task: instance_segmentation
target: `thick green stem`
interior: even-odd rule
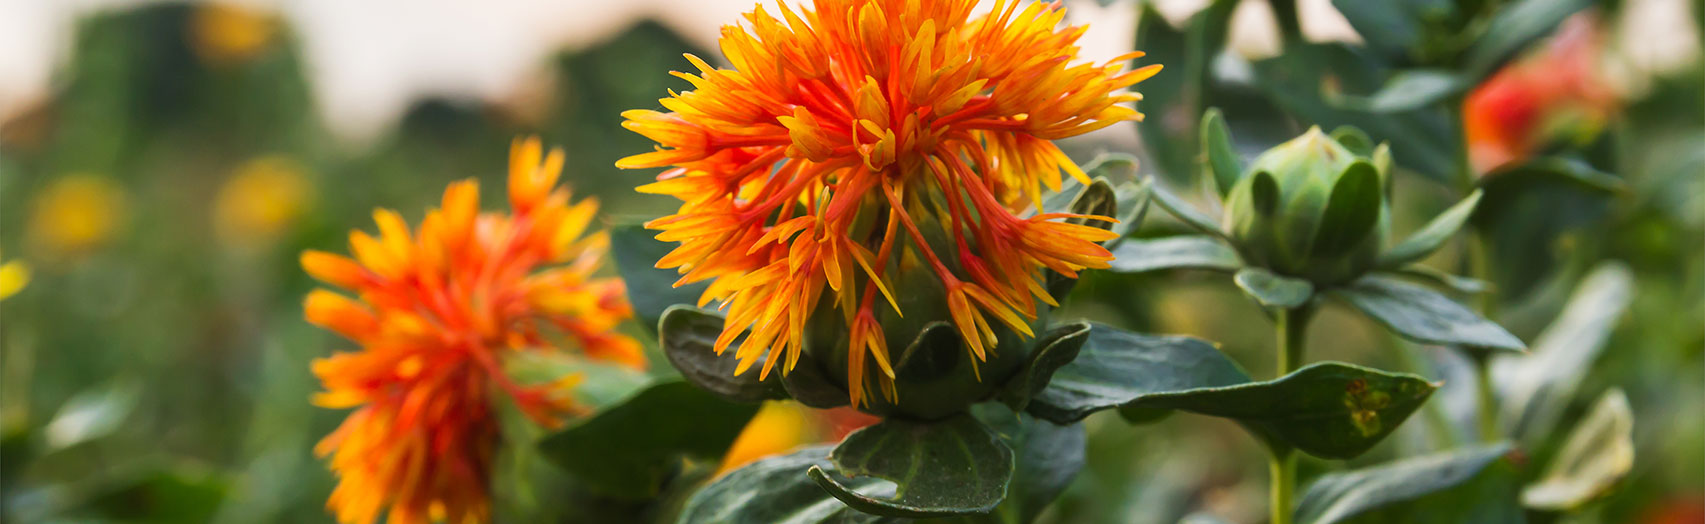
[[[1295,450],[1281,443],[1269,442],[1270,452],[1270,500],[1271,524],[1290,524],[1294,497],[1297,456]],[[1299,308],[1278,310],[1275,315],[1276,333],[1278,347],[1276,352],[1276,376],[1282,377],[1296,370],[1303,363],[1307,326],[1312,310],[1309,306]]]
[[[1502,439],[1499,424],[1499,405],[1496,398],[1491,378],[1489,358],[1485,349],[1475,349],[1476,355],[1474,359],[1478,391],[1479,408],[1478,419],[1480,438],[1482,442],[1496,442]]]
[[[1282,452],[1274,449],[1274,453],[1270,458],[1270,489],[1271,511],[1270,524],[1292,524],[1292,502],[1294,498],[1297,459],[1295,450],[1286,449]]]

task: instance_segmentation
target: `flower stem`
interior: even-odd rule
[[[1488,359],[1489,353],[1483,349],[1471,349],[1477,381],[1479,406],[1478,423],[1481,442],[1496,442],[1502,439],[1499,426],[1499,406],[1494,392]]]
[[[1282,443],[1269,442],[1270,456],[1270,524],[1290,524],[1294,497],[1297,456],[1295,450]],[[1275,312],[1276,335],[1278,344],[1276,353],[1277,365],[1275,373],[1281,377],[1293,372],[1303,361],[1307,326],[1312,310],[1308,305],[1294,309],[1280,309]]]

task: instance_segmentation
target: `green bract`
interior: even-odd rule
[[[1232,189],[1224,211],[1227,231],[1248,261],[1280,274],[1306,279],[1319,284],[1335,284],[1350,281],[1374,267],[1389,228],[1390,216],[1384,197],[1390,162],[1385,149],[1378,149],[1371,158],[1359,156],[1315,127],[1302,136],[1275,147],[1258,157]]]

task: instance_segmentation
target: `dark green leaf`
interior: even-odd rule
[[[1531,508],[1549,511],[1573,511],[1605,495],[1621,481],[1632,469],[1635,457],[1633,434],[1633,416],[1625,394],[1619,389],[1612,389],[1602,396],[1592,409],[1572,431],[1559,452],[1540,479],[1522,490],[1522,503]]]
[[[791,524],[891,522],[895,519],[866,514],[852,509],[829,495],[805,474],[808,468],[832,468],[829,458],[832,446],[806,447],[789,454],[764,458],[730,472],[712,481],[691,497],[676,521],[680,524],[726,523],[764,523]],[[850,487],[869,492],[892,491],[892,484],[868,477],[850,481]]]
[[[1123,273],[1137,273],[1170,268],[1198,268],[1225,271],[1234,271],[1243,265],[1235,251],[1218,238],[1206,236],[1175,236],[1150,239],[1128,239],[1112,249],[1115,258],[1110,264],[1110,270]]]
[[[1365,97],[1344,97],[1340,104],[1344,106],[1374,113],[1390,113],[1403,112],[1426,108],[1445,101],[1474,85],[1448,70],[1418,69],[1399,72],[1391,77],[1379,91]]]
[[[1034,395],[1043,388],[1058,369],[1074,360],[1092,329],[1088,322],[1079,322],[1054,328],[1040,337],[1035,343],[1037,348],[1024,368],[1004,385],[1000,393],[1000,399],[1015,411],[1022,411]]]
[[[1522,196],[1534,194],[1548,187],[1565,187],[1590,195],[1611,196],[1627,192],[1627,185],[1622,178],[1596,169],[1582,161],[1553,157],[1543,157],[1518,164],[1502,167],[1478,178],[1485,195],[1473,219],[1478,223],[1484,223],[1492,218],[1495,211],[1515,205]]]
[[[1532,42],[1550,33],[1561,25],[1571,15],[1592,5],[1591,0],[1517,0],[1497,12],[1481,35],[1464,53],[1462,67],[1472,82],[1476,83],[1514,57]]]
[[[1403,0],[1335,0],[1331,2],[1369,46],[1388,56],[1403,56],[1419,44],[1423,30],[1423,20],[1410,9],[1410,2]]]
[[[722,334],[724,321],[723,316],[690,306],[676,305],[666,310],[659,324],[659,341],[667,358],[686,380],[731,402],[752,403],[787,397],[771,375],[771,380],[760,380],[762,360],[743,373],[736,374],[738,360],[735,356],[739,343],[732,344],[719,356],[714,350],[715,340]]]
[[[1574,400],[1578,387],[1602,352],[1612,332],[1629,307],[1634,290],[1633,273],[1621,263],[1606,263],[1596,268],[1578,285],[1555,321],[1537,336],[1530,354],[1496,359],[1491,364],[1505,414],[1502,418],[1510,424],[1511,433],[1524,441],[1554,434],[1556,421]]]
[[[1214,0],[1190,18],[1182,29],[1172,27],[1151,3],[1145,1],[1140,8],[1134,49],[1146,52],[1141,64],[1155,63],[1164,64],[1166,69],[1143,83],[1144,100],[1138,108],[1151,113],[1137,128],[1154,168],[1171,182],[1182,183],[1195,174],[1196,155],[1200,150],[1195,142],[1201,134],[1194,127],[1199,121],[1206,90],[1212,84],[1211,61],[1220,54],[1225,43],[1231,14],[1238,2],[1231,0]]]
[[[1434,252],[1459,231],[1462,226],[1472,215],[1475,208],[1482,196],[1482,191],[1477,190],[1436,217],[1423,227],[1395,246],[1379,255],[1379,267],[1388,268],[1397,268],[1422,259]]]
[[[1345,301],[1386,326],[1399,335],[1418,342],[1522,351],[1525,347],[1520,340],[1496,324],[1479,316],[1467,308],[1432,290],[1388,277],[1375,275],[1364,277],[1347,286],[1332,289],[1329,294]]]
[[[1147,395],[1247,383],[1251,378],[1209,342],[1189,337],[1144,335],[1094,323],[1088,338],[1073,361],[1055,372],[1047,387],[1033,397],[1027,410],[1036,416],[1062,424],[1078,421],[1096,411],[1116,407]]]
[[[1195,208],[1192,204],[1162,188],[1156,186],[1151,188],[1151,193],[1155,202],[1173,216],[1181,220],[1187,225],[1205,233],[1221,237],[1225,236],[1218,222]]]
[[[1242,161],[1234,146],[1230,131],[1221,112],[1216,108],[1209,108],[1202,117],[1201,132],[1202,153],[1211,176],[1206,179],[1214,182],[1215,192],[1222,198],[1226,197],[1242,175],[1243,168]]]
[[[1383,190],[1378,170],[1370,162],[1358,161],[1349,165],[1331,189],[1329,198],[1320,220],[1310,251],[1319,254],[1340,254],[1349,252],[1353,246],[1362,244],[1377,225],[1384,202]]]
[[[1097,179],[1080,190],[1067,208],[1067,212],[1080,215],[1106,216],[1110,218],[1118,212],[1118,203],[1113,189],[1105,179]],[[1076,284],[1077,279],[1056,272],[1052,270],[1046,270],[1046,287],[1051,297],[1064,298]],[[1066,222],[1111,230],[1116,223],[1082,217],[1072,217]]]
[[[1019,414],[993,403],[984,403],[973,407],[973,414],[992,429],[1015,453],[1016,470],[1008,489],[1008,496],[991,517],[1017,515],[1017,522],[1031,522],[1065,490],[1085,464],[1087,435],[1082,424],[1059,425],[1024,414]],[[1011,522],[1005,519],[990,518],[1000,522]]]
[[[636,317],[646,331],[655,335],[660,320],[665,310],[672,305],[682,304],[695,305],[708,284],[703,282],[677,287],[673,285],[681,276],[674,270],[655,268],[656,262],[674,249],[674,245],[656,240],[653,233],[638,225],[617,225],[609,231],[611,255],[614,259],[614,265],[625,284],[628,296]]]
[[[729,403],[685,381],[669,380],[652,385],[624,401],[599,411],[542,440],[539,447],[545,456],[598,491],[617,497],[644,498],[655,496],[663,484],[679,467],[683,456],[711,459],[721,456],[757,410],[757,406]]]
[[[832,453],[833,470],[816,466],[809,468],[811,478],[846,504],[866,513],[898,517],[925,518],[987,513],[1003,500],[1015,468],[1013,452],[996,434],[968,414],[960,414],[942,420],[921,422],[890,418],[850,434]],[[860,492],[848,478],[875,477],[895,482],[895,494]]]
[[[1237,420],[1256,433],[1316,456],[1326,458],[1352,458],[1361,454],[1388,435],[1423,403],[1437,387],[1417,375],[1387,372],[1336,362],[1323,362],[1310,365],[1275,380],[1150,394],[1132,399],[1126,407],[1175,409]]]
[[[113,522],[205,522],[211,520],[228,495],[231,478],[200,467],[178,464],[138,470],[98,481],[76,507],[68,510],[67,514]]]
[[[1371,138],[1363,131],[1353,126],[1345,125],[1336,128],[1330,134],[1331,138],[1358,156],[1373,156],[1376,146]]]
[[[1491,467],[1511,450],[1509,443],[1499,443],[1474,447],[1398,461],[1371,468],[1322,476],[1309,487],[1298,507],[1295,521],[1300,524],[1309,524],[1405,522],[1423,524],[1522,523],[1522,512],[1511,500],[1493,500],[1486,504],[1454,504],[1451,495],[1498,497],[1514,493],[1499,493],[1499,468]]]
[[[1264,307],[1286,309],[1296,308],[1305,304],[1314,296],[1314,286],[1306,280],[1280,276],[1265,269],[1254,267],[1244,267],[1233,276],[1235,284]]]
[[[1490,284],[1484,281],[1466,277],[1450,274],[1437,269],[1421,265],[1411,265],[1404,268],[1390,271],[1386,274],[1399,276],[1422,281],[1433,285],[1447,288],[1458,293],[1467,294],[1478,294],[1490,291]]]
[[[809,353],[802,352],[794,369],[787,373],[782,374],[781,381],[788,395],[796,401],[813,408],[825,409],[848,405],[851,397],[848,392],[829,378],[821,364]]]
[[[503,366],[506,374],[519,385],[539,385],[546,384],[571,376],[579,376],[581,380],[573,386],[573,398],[581,405],[589,408],[598,409],[625,399],[646,385],[650,378],[644,371],[622,364],[592,360],[577,354],[545,349],[535,349],[523,351],[511,352],[504,357]]]

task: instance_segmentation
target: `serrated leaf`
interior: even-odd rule
[[[1498,388],[1510,433],[1523,441],[1551,434],[1556,420],[1573,400],[1578,386],[1603,350],[1613,330],[1630,305],[1634,289],[1633,273],[1621,263],[1606,263],[1594,269],[1578,286],[1555,321],[1536,337],[1532,350],[1528,355],[1501,357],[1491,361],[1493,375]]]
[[[829,457],[833,446],[825,445],[804,448],[788,454],[764,458],[725,474],[706,485],[689,499],[676,522],[682,524],[727,523],[760,523],[792,524],[893,522],[899,520],[859,512],[833,498],[803,473],[813,467],[832,467]],[[882,493],[884,486],[891,491],[892,483],[868,477],[851,481],[849,486],[865,492]]]
[[[1423,227],[1392,248],[1380,254],[1378,261],[1378,267],[1395,269],[1420,260],[1434,252],[1458,232],[1472,215],[1483,194],[1482,190],[1476,190],[1467,197],[1431,220]]]
[[[1225,234],[1217,221],[1198,210],[1191,204],[1174,194],[1157,186],[1151,186],[1152,199],[1163,209],[1189,226],[1201,232],[1224,238]]]
[[[832,453],[833,470],[812,465],[807,474],[829,493],[855,509],[868,513],[893,517],[927,518],[988,513],[1004,499],[1015,467],[1013,452],[996,434],[968,414],[962,413],[942,420],[923,422],[891,418],[851,433]],[[894,495],[860,492],[852,479],[875,477],[896,483]]]
[[[1592,409],[1571,432],[1559,452],[1540,479],[1522,490],[1522,503],[1528,507],[1548,511],[1572,511],[1607,494],[1632,470],[1635,457],[1633,437],[1633,415],[1625,394],[1619,389],[1612,389],[1601,396]]]
[[[1032,353],[1030,362],[1002,387],[999,398],[1014,411],[1022,411],[1033,396],[1045,386],[1057,370],[1075,359],[1091,330],[1089,322],[1079,322],[1053,328],[1035,341],[1037,349]]]
[[[676,287],[672,285],[681,277],[675,270],[655,268],[656,262],[674,249],[674,245],[654,239],[655,232],[649,231],[638,225],[618,225],[609,229],[610,253],[614,260],[614,266],[624,282],[636,319],[647,332],[655,335],[662,315],[670,306],[680,304],[695,305],[709,283],[703,282]]]
[[[1027,410],[1039,417],[1061,424],[1076,422],[1094,412],[1119,406],[1146,395],[1247,383],[1251,378],[1209,342],[1190,337],[1145,335],[1093,323],[1091,331],[1075,360],[1055,372],[1047,387],[1034,396]]]
[[[1221,198],[1225,198],[1242,175],[1243,169],[1242,161],[1235,148],[1230,131],[1219,108],[1210,108],[1203,114],[1201,126],[1201,137],[1202,153],[1210,175],[1208,179],[1214,183],[1215,191]]]
[[[1507,442],[1479,446],[1397,461],[1366,469],[1325,475],[1316,480],[1303,496],[1295,515],[1297,524],[1312,524],[1404,522],[1420,524],[1486,524],[1519,523],[1523,521],[1521,509],[1508,498],[1511,485],[1508,468],[1492,467],[1512,449]],[[1454,495],[1474,498],[1473,502],[1454,499]]]
[[[1115,258],[1110,264],[1110,271],[1125,273],[1135,273],[1174,268],[1195,268],[1225,271],[1236,271],[1243,264],[1234,250],[1218,238],[1206,236],[1173,236],[1151,239],[1128,239],[1112,249]]]
[[[1234,275],[1234,283],[1249,296],[1266,308],[1290,309],[1304,305],[1313,297],[1314,287],[1309,281],[1277,275],[1265,269],[1253,267],[1245,267]]]
[[[542,454],[595,490],[613,496],[627,498],[648,498],[656,495],[664,482],[679,467],[683,456],[713,459],[722,455],[759,408],[755,405],[729,403],[696,386],[680,380],[666,380],[647,387],[626,400],[607,407],[543,439],[539,444]]]
[[[1148,394],[1125,403],[1125,408],[1181,410],[1236,420],[1256,433],[1317,457],[1343,459],[1358,456],[1390,434],[1429,397],[1437,387],[1418,376],[1404,373],[1393,373],[1336,362],[1321,362],[1306,366],[1279,379],[1225,386]]]
[[[1370,275],[1357,280],[1349,285],[1331,289],[1328,294],[1346,302],[1405,338],[1424,343],[1457,345],[1507,350],[1520,352],[1525,347],[1520,340],[1501,327],[1435,291],[1386,276]]]
[[[692,306],[678,305],[666,309],[659,324],[659,341],[666,357],[687,381],[731,402],[752,403],[787,397],[773,374],[768,381],[761,379],[757,368],[761,362],[745,372],[737,375],[738,360],[735,356],[739,343],[732,344],[719,356],[714,350],[714,343],[723,331],[724,317]]]

